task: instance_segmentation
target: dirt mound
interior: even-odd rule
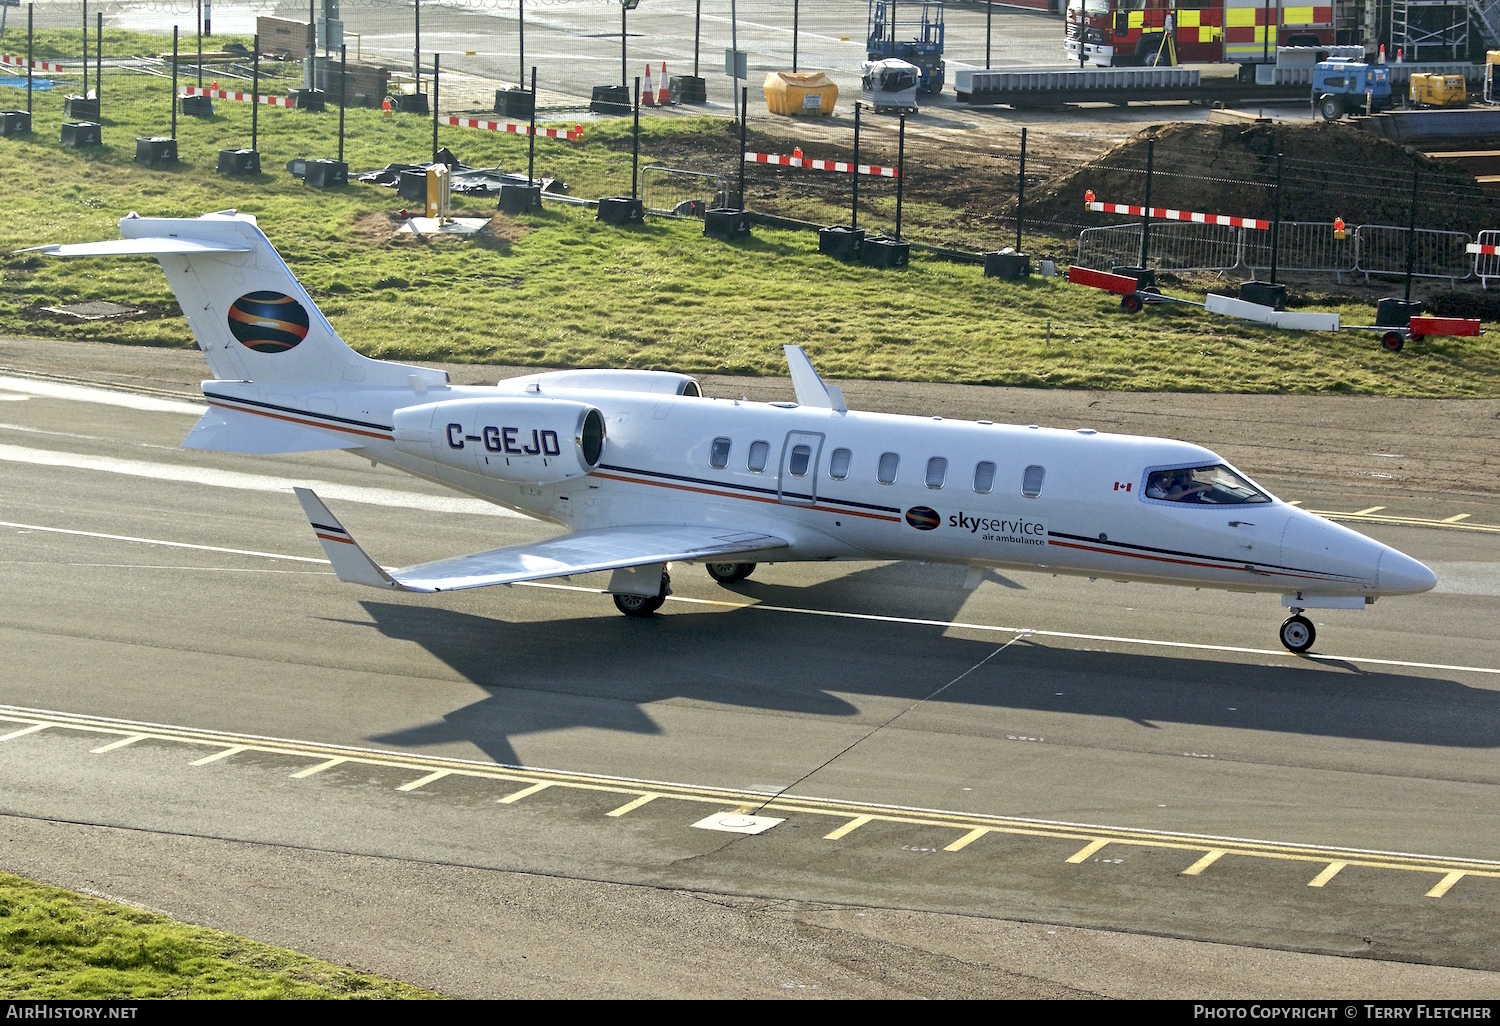
[[[1099,201],[1141,205],[1145,197],[1148,145],[1154,140],[1151,192],[1152,206],[1256,218],[1273,217],[1278,154],[1282,154],[1280,215],[1283,220],[1325,222],[1341,216],[1350,226],[1363,223],[1405,226],[1410,215],[1414,171],[1417,175],[1417,226],[1469,232],[1500,226],[1500,199],[1483,192],[1473,176],[1454,163],[1436,160],[1345,123],[1276,124],[1243,126],[1199,123],[1152,126],[1028,199],[1027,218],[1101,225],[1121,222],[1121,215],[1085,212],[1084,193],[1091,189]]]

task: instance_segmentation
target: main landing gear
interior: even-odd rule
[[[714,581],[722,585],[731,584],[748,578],[757,567],[757,563],[706,563],[705,568]]]
[[[1302,614],[1302,609],[1293,607],[1291,616],[1281,625],[1279,632],[1280,642],[1290,651],[1297,654],[1306,653],[1312,646],[1316,637],[1314,624]]]
[[[613,601],[619,611],[627,616],[634,617],[649,617],[662,607],[667,596],[671,594],[669,574],[665,569],[662,574],[660,590],[656,596],[647,596],[632,594],[613,594]]]

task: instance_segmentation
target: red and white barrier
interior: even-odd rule
[[[32,60],[31,65],[33,69],[52,72],[63,72],[67,70],[60,64],[52,62]],[[24,57],[5,55],[0,55],[0,64],[15,66],[24,70],[26,66],[26,61]]]
[[[1466,253],[1478,255],[1500,255],[1500,246],[1474,243],[1466,244]]]
[[[244,102],[251,102],[253,94],[246,92],[233,92],[221,89],[188,86],[183,89],[182,96],[200,96]],[[292,109],[295,105],[295,98],[285,97],[266,94],[262,94],[254,98],[259,104]]]
[[[1094,211],[1140,217],[1147,216],[1157,219],[1266,230],[1270,229],[1270,222],[1266,220],[1182,211],[1152,206],[1149,211],[1141,206],[1095,202],[1087,202],[1087,207]]]
[[[766,154],[747,151],[744,158],[749,162],[844,173],[855,173],[855,166],[847,162],[814,159],[776,154]],[[856,168],[859,174],[890,178],[900,177],[897,168],[865,164],[861,164]]]
[[[449,126],[523,135],[530,135],[530,126],[526,125],[452,116],[440,117],[440,122]],[[581,126],[575,125],[573,129],[538,128],[536,133],[539,138],[565,139],[569,141],[583,141],[584,134]]]

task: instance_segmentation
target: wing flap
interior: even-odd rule
[[[387,571],[371,559],[311,489],[293,489],[340,580],[376,587],[426,593],[460,590],[685,560],[767,553],[789,546],[785,538],[721,527],[670,525],[645,525],[589,531],[533,543],[499,548]]]
[[[610,570],[641,565],[774,550],[788,546],[784,539],[759,533],[720,528],[672,525],[648,525],[583,532],[545,541],[490,550],[391,571],[391,577],[403,587],[416,591],[448,591]]]

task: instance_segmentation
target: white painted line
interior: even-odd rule
[[[527,797],[553,786],[551,782],[539,782],[497,799],[497,803],[504,804],[513,804]]]
[[[750,835],[759,834],[785,821],[783,818],[756,816],[734,812],[721,812],[712,815],[692,824],[693,828]]]
[[[452,771],[447,769],[439,769],[422,777],[399,786],[395,789],[401,792],[410,792],[450,775]]]
[[[200,766],[212,763],[247,750],[247,746],[237,745],[225,748],[215,753],[190,763],[191,766]]]
[[[104,540],[119,541],[194,550],[328,565],[327,559],[203,545],[131,536],[125,536],[20,523],[0,521],[0,527],[29,531],[86,537]]]
[[[287,478],[187,465],[180,465],[0,444],[0,461],[110,473],[119,475],[231,489],[265,492],[290,492],[295,485],[314,489],[322,498],[388,507],[405,508],[438,513],[456,513],[526,519],[524,515],[478,499],[444,495],[430,495],[389,489],[344,485],[331,482]]]
[[[336,757],[296,772],[290,775],[291,779],[304,779],[349,761],[346,757]]]
[[[145,739],[148,735],[140,734],[135,734],[91,750],[91,754],[102,754],[128,746]]]
[[[160,398],[106,389],[94,388],[36,379],[0,376],[0,389],[12,392],[41,397],[80,401],[126,408],[142,411],[203,415],[209,408],[205,405],[186,401]]]
[[[6,741],[33,733],[47,728],[53,724],[48,723],[37,723],[5,734],[0,736],[0,742]]]

